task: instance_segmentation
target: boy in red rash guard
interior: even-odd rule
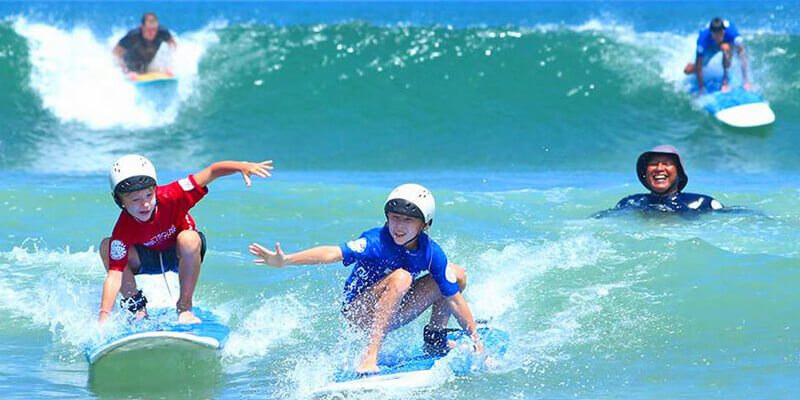
[[[147,300],[137,288],[134,275],[141,274],[158,274],[174,270],[179,274],[180,294],[176,305],[179,323],[200,323],[199,319],[192,313],[192,300],[206,246],[204,235],[196,229],[195,223],[188,211],[208,193],[207,185],[218,178],[238,172],[243,176],[246,186],[250,187],[250,175],[268,177],[272,168],[272,161],[256,163],[231,161],[217,162],[195,174],[163,186],[156,186],[156,170],[149,160],[139,155],[125,155],[112,165],[109,178],[114,200],[123,209],[116,223],[111,237],[103,239],[100,246],[100,254],[107,272],[103,288],[99,319],[100,324],[109,316],[118,293],[122,292],[121,306],[135,314],[137,319],[145,317]]]

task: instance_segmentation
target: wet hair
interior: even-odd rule
[[[717,33],[722,31],[725,29],[725,25],[723,20],[719,17],[714,17],[716,18],[712,19],[709,25],[711,32]]]
[[[157,22],[158,22],[158,19],[155,13],[153,12],[146,12],[142,15],[141,20],[141,24],[143,25],[145,24],[147,20],[151,18]]]

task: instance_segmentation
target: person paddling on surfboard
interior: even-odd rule
[[[678,151],[672,145],[661,145],[641,154],[637,160],[636,169],[639,181],[651,192],[646,194],[637,194],[626,197],[619,201],[615,207],[600,213],[595,217],[602,217],[621,210],[634,210],[650,212],[677,213],[699,213],[722,210],[724,206],[718,201],[707,195],[681,192],[689,182]]]
[[[336,246],[321,246],[291,254],[284,254],[279,243],[275,243],[275,251],[271,251],[256,243],[249,245],[249,251],[258,258],[255,263],[273,266],[327,264],[341,261],[346,266],[356,263],[345,285],[342,313],[356,328],[366,330],[370,337],[362,360],[355,373],[378,373],[378,354],[386,334],[412,321],[428,308],[433,307],[430,320],[423,332],[426,352],[439,355],[447,352],[449,346],[446,329],[451,312],[473,341],[476,352],[482,352],[483,348],[476,329],[476,324],[469,306],[461,294],[466,287],[466,272],[462,267],[449,261],[440,246],[424,232],[432,225],[435,209],[435,201],[431,192],[418,184],[405,184],[393,189],[383,206],[386,222],[383,226],[363,232],[358,239]],[[418,277],[423,271],[429,274]]]
[[[107,275],[104,282],[99,317],[100,324],[109,316],[118,293],[122,294],[121,307],[131,312],[139,319],[146,316],[146,300],[141,290],[137,290],[134,274],[161,274],[171,270],[179,274],[180,292],[176,305],[179,323],[197,323],[201,322],[192,312],[192,301],[206,246],[205,236],[196,229],[196,225],[188,211],[208,193],[207,185],[221,177],[241,172],[247,187],[251,184],[251,175],[268,177],[272,168],[272,160],[258,163],[230,161],[217,162],[197,173],[163,186],[157,186],[156,172],[152,162],[140,155],[126,155],[117,160],[111,167],[109,181],[114,201],[122,209],[110,238],[103,239],[100,245],[100,253]]]
[[[129,79],[135,80],[138,75],[146,73],[150,64],[161,46],[161,43],[166,42],[174,50],[177,45],[173,37],[167,28],[159,25],[159,22],[155,13],[148,12],[142,15],[140,27],[130,30],[117,44],[112,51],[118,64]]]
[[[685,75],[695,74],[698,82],[698,94],[705,93],[705,83],[703,79],[703,69],[714,55],[721,50],[723,54],[723,77],[721,89],[724,93],[729,91],[728,80],[728,71],[731,65],[732,53],[732,48],[735,47],[741,63],[743,87],[746,91],[753,90],[748,78],[748,69],[747,56],[742,39],[734,25],[716,16],[704,30],[700,31],[697,41],[695,62],[687,64],[684,70]]]

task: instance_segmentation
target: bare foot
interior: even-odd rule
[[[686,65],[684,69],[684,74],[689,75],[693,74],[694,72],[695,67],[694,63],[690,63]]]
[[[359,374],[377,373],[380,369],[377,365],[377,357],[373,357],[367,356],[362,362],[360,366],[355,369],[355,372]]]
[[[355,369],[355,372],[359,374],[365,374],[376,373],[380,371],[379,367],[375,364],[369,365],[362,364],[362,365]]]
[[[178,323],[183,324],[198,324],[202,322],[199,318],[198,318],[190,311],[184,311],[179,314],[178,319]]]
[[[146,309],[142,309],[138,311],[134,314],[133,321],[139,321],[144,319],[148,317]]]
[[[730,86],[726,84],[723,84],[721,87],[721,91],[724,93],[729,92],[730,90]]]

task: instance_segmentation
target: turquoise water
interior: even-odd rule
[[[352,398],[534,399],[539,398],[798,398],[800,349],[797,289],[800,285],[800,161],[800,73],[795,67],[800,45],[800,7],[792,2],[743,3],[420,3],[0,3],[0,243],[0,398],[307,398],[312,389],[330,380],[338,366],[358,360],[359,340],[348,333],[338,312],[341,289],[349,270],[341,265],[268,269],[252,266],[246,245],[279,241],[286,251],[346,241],[382,222],[382,202],[392,186],[412,180],[432,189],[439,205],[432,234],[452,260],[466,267],[470,279],[466,295],[476,315],[511,333],[513,346],[493,367],[469,377],[453,377],[442,364],[431,387],[418,391],[356,394]],[[237,176],[218,181],[192,214],[210,241],[195,304],[218,314],[233,330],[221,358],[179,350],[141,355],[91,371],[81,352],[97,334],[95,323],[103,276],[96,246],[110,231],[119,212],[108,196],[106,169],[116,157],[131,152],[144,153],[156,163],[162,183],[177,179],[219,159],[275,159],[275,176],[246,190]],[[746,131],[724,128],[692,105],[680,71],[693,54],[695,33],[708,18],[722,12],[739,25],[748,46],[754,79],[778,117],[774,126]],[[676,145],[685,157],[692,190],[751,211],[694,218],[652,217],[588,218],[628,194],[643,191],[632,171],[640,151],[664,142]],[[115,71],[107,51],[144,9],[154,9],[177,35],[180,51],[171,58],[179,77],[178,89],[157,105],[142,101]],[[421,343],[422,319],[389,336],[389,348]]]

